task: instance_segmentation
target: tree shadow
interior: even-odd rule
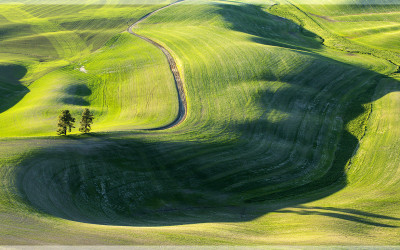
[[[66,89],[65,91],[67,94],[79,96],[89,96],[93,93],[92,92],[86,84],[77,84],[73,85],[69,85]]]
[[[15,182],[19,192],[25,201],[42,212],[73,221],[109,225],[136,226],[159,226],[214,222],[230,222],[249,221],[274,210],[283,213],[316,214],[381,227],[393,227],[389,224],[373,221],[379,219],[396,221],[400,219],[356,210],[346,210],[339,208],[303,208],[279,210],[328,196],[346,186],[346,175],[344,169],[358,145],[359,139],[346,129],[346,125],[365,112],[365,105],[382,97],[388,93],[376,93],[375,88],[381,79],[389,79],[383,75],[314,54],[314,61],[304,66],[300,72],[291,72],[278,79],[269,73],[260,76],[260,80],[270,82],[279,81],[289,86],[274,91],[267,89],[257,92],[253,97],[254,105],[265,111],[259,119],[229,123],[224,130],[239,135],[239,139],[225,142],[201,141],[188,135],[187,141],[179,141],[173,134],[167,137],[168,131],[144,131],[131,133],[127,132],[68,137],[49,141],[49,145],[31,153],[19,164]],[[277,18],[260,11],[258,7],[221,5],[221,13],[241,12],[258,13],[257,18],[268,19]],[[303,47],[311,35],[294,42],[291,46]],[[287,115],[283,118],[273,120],[269,117],[274,111]],[[262,37],[257,27],[245,31]],[[400,91],[399,82],[393,79],[393,91]],[[286,35],[274,39],[286,39]],[[312,46],[321,46],[310,41]]]
[[[89,102],[81,97],[73,96],[69,96],[71,97],[65,97],[61,99],[61,102],[65,104],[71,105],[84,106],[89,106],[90,104]]]
[[[61,102],[68,105],[88,106],[91,104],[86,100],[83,98],[92,94],[92,92],[88,87],[87,85],[83,84],[73,84],[75,85],[70,85],[65,89],[65,93],[69,94],[70,96],[65,97],[61,99]]]
[[[0,108],[0,113],[5,111],[12,107],[16,104],[29,92],[28,88],[21,84],[20,80],[24,77],[28,70],[24,66],[13,64],[8,64],[6,65],[0,65],[0,101],[1,99]]]

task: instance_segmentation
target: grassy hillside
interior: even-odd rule
[[[143,15],[158,6],[123,6],[73,5],[72,7],[56,5],[50,7],[54,12],[49,11],[48,5],[6,5],[1,7],[1,13],[7,20],[2,28],[6,34],[8,29],[16,31],[3,38],[1,48],[9,54],[18,54],[23,58],[4,60],[3,64],[4,72],[11,68],[19,68],[22,73],[16,74],[19,79],[4,78],[5,95],[12,95],[8,99],[11,104],[19,103],[11,108],[6,102],[0,117],[2,129],[0,135],[7,136],[54,135],[54,127],[59,111],[64,108],[70,108],[77,117],[85,106],[90,106],[96,113],[98,123],[102,123],[103,128],[113,127],[121,129],[128,126],[156,127],[174,119],[177,112],[176,92],[171,74],[162,53],[151,45],[126,33],[116,34],[126,28],[128,22]],[[30,33],[17,32],[20,27],[25,27]],[[30,29],[26,28],[26,23],[30,23]],[[7,88],[12,83],[12,89]],[[126,57],[127,53],[133,56]]]
[[[52,11],[44,5],[0,5],[0,31],[5,34],[0,42],[5,46],[0,68],[0,87],[5,90],[1,97],[8,100],[0,105],[0,243],[5,244],[216,244],[294,244],[305,245],[346,244],[379,245],[398,244],[400,222],[397,136],[398,84],[395,73],[398,68],[397,52],[372,41],[361,42],[342,33],[356,34],[356,24],[349,30],[341,23],[328,20],[360,12],[358,5],[307,4],[287,1],[271,2],[262,5],[220,1],[187,1],[163,9],[139,24],[134,31],[163,45],[174,56],[183,79],[188,105],[187,119],[178,126],[165,130],[144,130],[164,126],[176,118],[178,107],[176,89],[166,58],[156,47],[124,31],[125,25],[160,6],[76,5],[70,6],[54,5]],[[60,109],[69,108],[77,117],[84,107],[94,110],[96,117],[93,134],[54,138],[56,117]],[[392,6],[370,6],[369,12],[396,22],[382,13]],[[382,26],[359,20],[374,29]],[[386,34],[384,29],[375,32],[383,38]],[[26,28],[24,23],[31,23],[33,27]]]
[[[391,51],[399,52],[399,45],[397,41],[400,16],[400,4],[394,2],[391,4],[379,4],[371,3],[367,5],[356,4],[350,5],[336,5],[333,7],[322,5],[300,5],[299,7],[303,9],[308,13],[321,25],[325,28],[337,34],[357,43],[370,46],[368,47],[383,49]]]

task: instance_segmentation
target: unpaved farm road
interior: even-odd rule
[[[138,34],[133,31],[134,27],[149,17],[161,10],[181,2],[185,0],[179,0],[156,10],[147,14],[134,23],[129,27],[127,31],[131,34],[136,36],[152,44],[161,50],[165,55],[167,59],[172,73],[174,78],[177,91],[178,95],[179,107],[178,114],[174,121],[164,126],[152,129],[150,130],[161,130],[170,128],[175,126],[179,124],[186,119],[187,111],[187,102],[183,86],[182,80],[174,59],[166,48],[161,45],[147,37]]]

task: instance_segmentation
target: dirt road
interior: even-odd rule
[[[172,3],[154,11],[147,14],[141,18],[129,27],[127,31],[131,34],[136,36],[152,44],[161,50],[165,55],[167,59],[172,73],[174,78],[178,95],[179,107],[178,114],[174,121],[164,126],[152,129],[153,130],[161,130],[170,128],[175,126],[179,124],[186,119],[187,111],[187,102],[185,94],[182,80],[174,59],[167,49],[158,43],[154,41],[147,37],[138,34],[133,31],[136,25],[137,25],[146,19],[159,11],[181,2],[184,0],[179,0],[179,1]]]

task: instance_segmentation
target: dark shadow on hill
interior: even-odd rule
[[[21,65],[10,64],[6,65],[0,65],[0,113],[5,111],[12,107],[16,104],[29,92],[28,88],[21,84],[20,80],[24,77],[27,72],[26,68]]]
[[[274,76],[268,70],[256,80],[285,83],[287,87],[272,91],[267,88],[259,91],[252,97],[252,101],[266,113],[258,119],[229,123],[223,130],[238,135],[237,140],[216,143],[216,138],[224,133],[214,135],[207,143],[197,137],[203,131],[198,131],[193,135],[187,133],[187,141],[181,141],[172,134],[167,138],[168,131],[143,131],[139,133],[114,134],[96,134],[55,139],[46,147],[31,153],[19,164],[15,182],[23,199],[40,211],[65,219],[82,222],[109,225],[142,226],[158,226],[213,222],[232,222],[249,221],[273,211],[288,213],[311,214],[336,218],[370,226],[393,227],[400,219],[358,210],[345,210],[341,208],[318,208],[292,207],[330,195],[347,186],[345,168],[358,146],[359,138],[345,129],[347,125],[366,112],[369,103],[379,99],[388,93],[376,93],[375,88],[386,76],[314,54],[312,63],[304,63],[300,72],[290,72],[281,77]],[[286,114],[283,119],[271,120],[268,115],[274,112]],[[400,83],[393,79],[392,91],[400,91]],[[142,134],[150,135],[145,140]]]
[[[232,25],[232,29],[241,32],[253,35],[252,40],[258,43],[292,49],[308,51],[314,49],[322,47],[322,40],[320,37],[287,19],[272,15],[266,12],[261,6],[249,4],[231,5],[218,3],[217,6],[221,8],[216,12],[221,15],[226,21]]]
[[[312,178],[309,183],[293,185],[297,179],[306,175],[306,170],[299,168],[290,168],[294,163],[289,161],[277,169],[286,159],[269,160],[257,152],[258,145],[249,138],[273,134],[270,140],[285,141],[285,135],[276,128],[287,126],[288,121],[273,123],[266,121],[254,121],[230,128],[242,134],[242,139],[235,143],[217,143],[164,141],[154,142],[139,139],[141,134],[128,134],[131,138],[117,138],[120,136],[89,134],[91,135],[59,138],[53,141],[50,147],[42,149],[32,154],[19,164],[16,182],[21,195],[25,201],[40,211],[62,218],[75,221],[107,225],[142,226],[159,226],[214,222],[232,222],[249,221],[273,211],[303,215],[317,215],[330,217],[376,227],[396,227],[400,218],[366,212],[361,210],[326,207],[315,207],[309,208],[297,205],[327,196],[343,188],[347,184],[344,169],[358,144],[358,140],[344,129],[345,124],[364,112],[363,105],[373,100],[374,83],[357,97],[352,100],[345,110],[339,110],[335,115],[340,115],[344,120],[341,139],[334,146],[338,146],[332,165],[321,166],[327,173]],[[312,159],[320,154],[322,145],[302,145],[311,147],[309,153]],[[263,104],[263,98],[270,97],[271,93],[266,92],[260,95],[259,101]],[[332,96],[325,95],[326,105],[332,105]],[[265,155],[277,153],[278,148],[265,150]],[[331,136],[327,135],[323,144],[329,145]],[[308,169],[316,168],[317,162],[310,164]],[[265,104],[266,110],[272,107]],[[295,150],[286,153],[292,155]]]

